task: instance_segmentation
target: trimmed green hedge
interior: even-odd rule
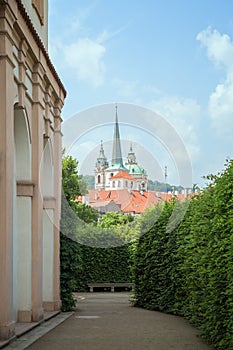
[[[81,246],[83,267],[82,272],[79,276],[77,282],[77,290],[82,291],[87,290],[87,284],[93,282],[91,283],[118,282],[130,282],[129,251],[128,246],[124,245],[125,246],[110,248],[96,248],[85,246]]]
[[[175,202],[170,203],[166,202],[159,218],[150,230],[140,238],[135,257],[135,279],[135,289],[136,305],[152,310],[157,310],[165,312],[170,312],[174,311],[176,302],[175,297],[177,286],[177,281],[175,277],[178,273],[177,268],[178,264],[177,251],[176,236],[175,231],[169,232],[166,230],[168,222],[174,208]]]
[[[135,289],[136,305],[150,309],[183,315],[201,330],[204,337],[219,349],[226,350],[233,350],[233,162],[229,161],[224,172],[215,177],[211,177],[212,182],[202,193],[191,200],[184,219],[177,229],[167,230],[168,221],[174,206],[174,202],[165,204],[161,215],[149,232],[140,238],[135,256]]]
[[[79,245],[71,239],[65,236],[64,234],[60,233],[60,261],[61,259],[60,268],[60,283],[62,306],[62,311],[68,311],[72,310],[75,306],[75,301],[73,297],[73,293],[77,288],[77,281],[82,271],[82,266],[81,251]]]

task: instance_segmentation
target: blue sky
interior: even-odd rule
[[[178,184],[176,157],[167,157],[163,151],[156,153],[161,147],[149,137],[140,137],[138,128],[124,128],[126,105],[130,104],[149,109],[161,115],[172,127],[183,142],[189,156],[193,171],[192,181],[202,186],[205,182],[201,176],[222,171],[227,156],[233,158],[233,2],[229,0],[219,1],[211,0],[130,1],[110,1],[102,0],[88,1],[70,0],[66,2],[59,0],[49,0],[49,52],[56,69],[66,87],[68,94],[63,112],[64,128],[69,134],[69,118],[75,115],[80,125],[87,125],[88,113],[82,112],[101,105],[118,102],[122,136],[125,141],[125,153],[130,138],[138,152],[138,160],[148,171],[150,177],[157,177],[157,172],[153,171],[152,163],[160,168],[159,181],[164,167],[168,166],[168,182]],[[94,167],[93,160],[97,157],[100,138],[109,143],[113,133],[111,126],[102,130],[98,128],[78,137],[72,149],[73,154],[79,159],[82,173],[91,173]],[[109,113],[109,123],[114,121],[114,107]],[[100,126],[106,117],[99,116]],[[150,152],[155,159],[155,163],[151,162]],[[133,113],[130,118],[133,125]]]

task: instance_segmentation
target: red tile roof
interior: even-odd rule
[[[99,202],[103,203],[104,202],[106,203],[112,200],[117,204],[121,206],[121,211],[125,213],[132,213],[139,214],[143,212],[147,208],[151,206],[157,205],[160,201],[171,200],[175,196],[171,193],[168,193],[152,191],[141,192],[137,191],[129,191],[125,189],[120,190],[89,190],[88,193],[90,206],[94,205]],[[180,194],[176,196],[179,200],[184,200],[186,195]]]
[[[134,180],[136,179],[127,172],[128,171],[120,170],[117,174],[111,177],[110,180],[115,179],[121,179],[119,178],[127,179],[132,181],[136,181]]]

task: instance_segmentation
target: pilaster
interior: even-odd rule
[[[50,112],[51,106],[52,88],[50,84],[48,84],[46,88],[45,95],[45,130],[45,137],[48,138],[49,138],[51,133],[50,128],[52,121],[50,119]]]
[[[0,213],[0,281],[1,285],[0,292],[0,339],[6,339],[11,338],[14,334],[14,295],[13,272],[13,258],[14,222],[13,206],[14,190],[14,163],[14,136],[13,132],[14,128],[14,93],[13,66],[12,42],[7,30],[11,32],[14,20],[14,17],[7,4],[1,3],[0,10],[0,91],[0,123],[1,127],[0,148]]]
[[[39,62],[34,66],[33,79],[33,96],[32,119],[33,120],[32,127],[32,180],[35,185],[34,190],[34,195],[32,201],[32,321],[37,322],[43,318],[42,291],[41,287],[43,282],[42,274],[43,270],[43,211],[42,178],[41,180],[42,172],[43,139],[44,120],[43,115],[44,113],[43,106],[44,108],[43,99],[42,81],[44,74],[43,68]]]
[[[22,40],[20,44],[20,48],[18,53],[19,63],[19,80],[18,87],[19,101],[19,105],[21,106],[25,106],[25,94],[27,89],[25,81],[26,77],[26,57],[28,49],[28,46],[25,40]]]
[[[62,171],[62,142],[61,121],[62,123],[61,115],[61,111],[63,104],[61,100],[57,99],[55,103],[54,110],[54,141],[53,139],[54,147],[53,146],[54,154],[53,153],[54,160],[54,169],[57,169],[54,173],[54,194],[56,201],[56,206],[54,212],[54,310],[59,310],[61,305],[60,296],[60,226],[61,204],[61,193]]]

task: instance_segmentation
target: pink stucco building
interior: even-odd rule
[[[16,322],[36,322],[42,320],[44,316],[44,311],[52,311],[60,309],[59,272],[59,231],[60,209],[61,175],[61,111],[66,93],[64,88],[51,62],[47,52],[48,46],[48,0],[0,0],[0,339],[8,339],[14,336]]]

